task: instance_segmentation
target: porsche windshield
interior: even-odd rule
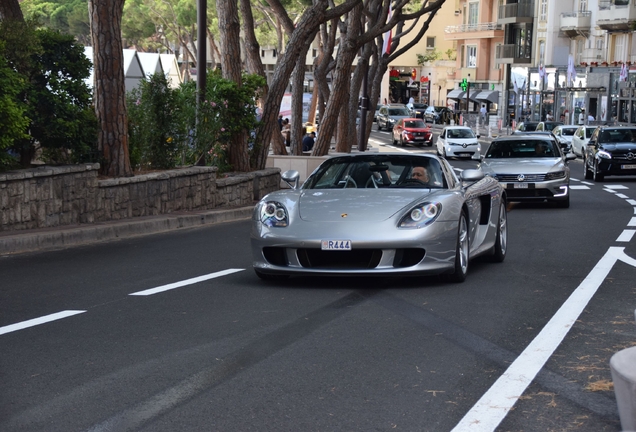
[[[446,188],[447,184],[439,161],[435,158],[394,155],[372,155],[361,157],[337,157],[326,160],[303,184],[303,189],[334,189],[357,188]]]
[[[553,158],[562,156],[557,145],[552,140],[535,140],[530,139],[526,140],[508,140],[494,141],[490,146],[485,156],[486,159],[495,158]]]

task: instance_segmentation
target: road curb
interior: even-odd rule
[[[49,250],[109,241],[125,238],[146,235],[220,223],[251,218],[254,206],[230,209],[201,211],[184,213],[174,213],[166,215],[139,218],[116,222],[49,229],[16,233],[0,236],[0,255],[18,254],[27,252]]]

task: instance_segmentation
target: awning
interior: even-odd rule
[[[476,89],[474,90],[470,90],[469,99],[475,102],[478,102],[479,100],[479,95],[481,94],[481,90]]]
[[[465,94],[465,93],[463,90],[459,89],[455,89],[453,90],[447,94],[447,98],[450,99],[455,99],[459,100],[464,98]]]
[[[491,90],[493,91],[482,91],[476,96],[477,100],[484,101],[488,101],[494,103],[498,103],[499,101],[499,91],[495,90]]]

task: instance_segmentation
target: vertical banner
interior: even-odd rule
[[[607,96],[605,95],[604,94],[601,98],[601,121],[607,121]]]

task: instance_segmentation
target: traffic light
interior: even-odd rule
[[[463,78],[460,84],[461,89],[464,91],[466,91],[468,87],[468,83],[467,78]]]

